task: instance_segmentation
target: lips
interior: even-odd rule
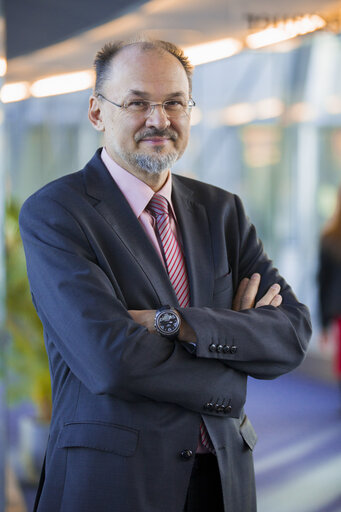
[[[167,141],[171,139],[168,137],[143,137],[145,138],[141,139],[143,141],[158,144],[158,143],[162,143]]]

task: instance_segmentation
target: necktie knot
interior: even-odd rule
[[[156,216],[164,215],[168,215],[168,202],[166,198],[159,194],[154,194],[148,205],[148,209]]]

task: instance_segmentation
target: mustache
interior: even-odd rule
[[[172,129],[166,128],[164,130],[160,130],[156,128],[151,128],[138,132],[134,137],[136,142],[140,142],[139,141],[153,136],[162,137],[168,138],[174,141],[176,140],[178,136],[176,132]]]

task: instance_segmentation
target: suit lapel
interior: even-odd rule
[[[135,260],[137,264],[150,282],[154,289],[160,305],[165,304],[178,305],[177,299],[167,273],[159,257],[131,208],[120,190],[104,165],[100,157],[100,151],[99,149],[84,170],[85,186],[87,194],[96,199],[95,208],[104,218],[115,232]]]
[[[200,307],[209,305],[213,294],[214,277],[213,266],[211,237],[206,209],[204,205],[194,200],[193,191],[185,186],[179,176],[173,175],[173,183],[172,200],[183,240],[186,263],[190,285],[190,293],[191,301],[190,305]]]

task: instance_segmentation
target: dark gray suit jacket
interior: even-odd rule
[[[251,451],[257,438],[243,410],[248,375],[263,379],[271,379],[291,370],[301,362],[306,350],[311,328],[307,308],[298,302],[290,288],[272,266],[244,212],[239,198],[216,187],[178,176],[173,177],[173,201],[182,236],[190,283],[191,307],[178,310],[197,333],[197,353],[189,353],[180,342],[170,342],[135,323],[127,313],[127,309],[154,309],[164,304],[179,305],[163,265],[131,209],[102,162],[99,150],[82,171],[64,177],[44,187],[25,202],[20,215],[20,224],[33,300],[43,324],[52,377],[53,411],[42,489],[39,493],[37,511],[45,512],[182,512],[198,439],[199,424],[203,417],[217,452],[226,507],[231,512],[251,512],[256,510],[252,456]],[[229,309],[239,280],[257,271],[262,275],[260,297],[274,281],[282,285],[283,304],[278,309],[270,306],[238,312]]]

